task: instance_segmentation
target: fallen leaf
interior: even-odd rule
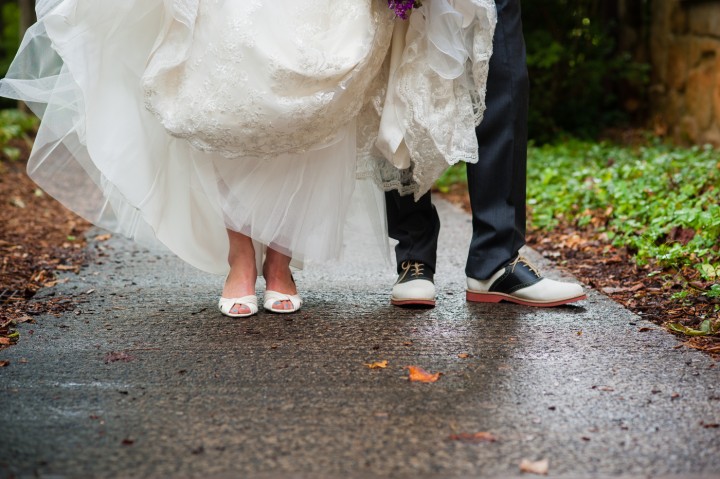
[[[56,268],[57,270],[62,271],[71,271],[77,269],[77,266],[69,265],[57,265]]]
[[[626,292],[628,288],[622,287],[603,287],[602,286],[601,291],[606,294],[612,294],[622,292]]]
[[[96,241],[100,242],[109,240],[112,236],[111,234],[100,234],[102,235],[98,235],[93,239]]]
[[[383,361],[379,361],[365,364],[368,368],[373,369],[383,369],[387,368],[388,364],[388,360],[381,360]]]
[[[25,202],[20,198],[19,197],[15,197],[10,200],[10,204],[18,208],[24,209],[26,206]]]
[[[548,459],[544,459],[539,461],[532,461],[525,459],[523,459],[520,464],[520,471],[524,472],[541,475],[547,475],[549,470],[549,463]]]
[[[642,327],[638,329],[638,332],[646,332],[651,331],[655,328],[646,327]]]
[[[409,380],[413,382],[433,383],[437,381],[441,374],[440,372],[436,373],[430,373],[421,368],[417,366],[408,366],[404,369],[409,369]]]
[[[469,353],[459,353],[457,356],[462,359],[470,358],[473,356]]]
[[[720,321],[714,323],[707,319],[701,322],[699,330],[688,327],[678,323],[671,323],[667,324],[667,328],[674,332],[681,333],[690,336],[708,336],[720,333]]]
[[[0,337],[0,345],[11,345],[12,343],[12,341],[8,338],[4,337]]]
[[[120,361],[126,362],[133,361],[134,357],[124,352],[110,352],[105,355],[104,363],[107,364]]]
[[[463,433],[453,434],[448,437],[448,440],[461,442],[466,443],[471,443],[475,444],[485,442],[497,442],[497,437],[492,434],[488,432],[478,432],[476,433]]]
[[[10,363],[10,361],[5,360],[1,360],[0,363],[0,367],[7,367]]]
[[[122,445],[128,446],[134,444],[135,441],[134,440],[129,438],[124,438],[122,442]]]

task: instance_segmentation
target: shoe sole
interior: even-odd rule
[[[286,310],[281,310],[270,308],[265,308],[264,306],[264,310],[270,313],[277,314],[290,314],[298,312],[301,308]]]
[[[541,307],[555,307],[587,299],[587,295],[583,294],[574,297],[551,301],[539,301],[525,300],[502,293],[484,293],[467,290],[466,293],[466,299],[468,302],[487,303],[498,303],[504,301],[526,306]]]
[[[246,318],[254,315],[258,313],[257,312],[253,313],[231,314],[229,314],[221,312],[222,315],[231,318]]]
[[[400,300],[392,298],[390,303],[395,306],[411,308],[433,308],[436,304],[435,300],[412,299]]]

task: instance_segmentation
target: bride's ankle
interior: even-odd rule
[[[230,272],[226,278],[223,288],[222,296],[227,298],[234,297],[240,297],[255,294],[255,285],[257,277],[257,273],[254,266],[251,268],[245,268],[231,267]]]
[[[289,266],[275,265],[263,265],[263,274],[266,285],[266,289],[275,291],[286,294],[297,294],[297,290]]]

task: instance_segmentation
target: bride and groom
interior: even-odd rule
[[[0,83],[0,95],[25,100],[43,119],[28,166],[31,177],[65,205],[99,225],[141,241],[159,241],[185,261],[208,272],[228,273],[218,308],[229,317],[247,317],[259,311],[254,285],[259,272],[266,278],[264,309],[279,313],[297,312],[302,303],[289,268],[306,260],[337,258],[350,210],[361,204],[374,234],[396,238],[399,279],[392,289],[392,303],[401,306],[429,306],[435,303],[433,277],[439,220],[426,191],[447,165],[467,160],[474,232],[467,264],[468,301],[506,301],[548,307],[585,298],[580,286],[545,279],[517,253],[524,241],[527,78],[518,0],[428,0],[406,20],[394,19],[385,0],[331,0],[230,2],[226,0],[39,0],[36,5],[39,22],[29,30],[7,77]]]

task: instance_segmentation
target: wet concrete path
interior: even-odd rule
[[[222,279],[202,274],[164,253],[150,252],[118,238],[99,245],[108,255],[52,291],[82,297],[78,309],[59,318],[43,317],[35,324],[22,324],[20,344],[0,353],[11,365],[0,369],[0,477],[259,477],[396,478],[517,477],[521,460],[549,459],[550,477],[715,477],[720,471],[720,366],[703,354],[676,346],[676,339],[591,290],[589,299],[575,306],[541,310],[511,305],[470,305],[463,300],[463,267],[470,230],[469,217],[451,205],[439,203],[443,225],[438,273],[438,308],[417,312],[390,307],[389,288],[395,277],[390,267],[367,263],[364,248],[353,244],[342,266],[308,268],[296,276],[306,302],[301,313],[291,316],[261,314],[246,320],[228,320],[217,313],[214,306]],[[406,365],[416,365],[444,375],[434,384],[408,383]],[[488,432],[498,439],[494,442],[470,443],[451,439],[453,434]],[[387,359],[388,369],[371,370],[364,364]],[[558,276],[530,251],[549,276]]]

